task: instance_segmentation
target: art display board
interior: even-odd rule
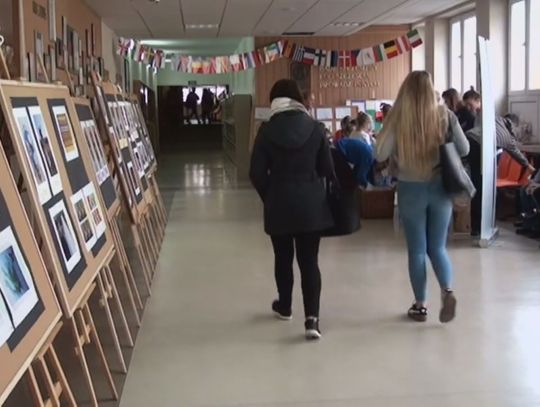
[[[0,103],[30,198],[31,208],[40,234],[43,239],[43,251],[56,283],[57,293],[66,317],[71,317],[99,272],[113,254],[113,241],[106,222],[105,213],[97,194],[98,187],[94,184],[86,169],[79,140],[83,137],[76,110],[67,87],[63,86],[6,81],[0,81]]]
[[[143,191],[143,187],[137,174],[135,164],[133,160],[131,148],[129,130],[126,126],[123,116],[116,97],[117,90],[115,86],[110,83],[100,81],[95,72],[92,76],[95,91],[95,95],[103,123],[106,129],[107,137],[113,153],[114,161],[117,170],[120,186],[128,207],[132,222],[139,225],[142,214],[146,211],[147,203],[144,198]]]
[[[140,105],[138,100],[136,96],[131,96],[131,102],[133,111],[137,119],[137,126],[141,134],[141,138],[144,142],[147,149],[150,160],[150,174],[154,174],[157,170],[157,161],[154,148],[153,147],[147,125]]]
[[[0,145],[0,218],[0,406],[24,374],[60,319],[61,311],[31,228],[4,152]]]
[[[86,165],[87,172],[96,174],[94,181],[99,187],[104,206],[108,213],[116,213],[120,205],[119,198],[117,194],[111,170],[108,166],[105,150],[100,133],[98,124],[94,116],[89,99],[83,98],[73,98],[78,119],[82,130],[81,134],[83,137],[79,139],[79,144],[83,146],[83,160]]]
[[[341,128],[341,121],[345,116],[349,116],[355,120],[358,113],[358,106],[338,106],[336,107],[317,107],[315,110],[315,118],[319,121],[323,123],[328,130],[332,135]]]

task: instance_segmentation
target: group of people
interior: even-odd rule
[[[465,156],[469,153],[469,142],[464,133],[456,114],[438,102],[430,75],[424,71],[415,71],[409,74],[401,86],[397,99],[385,118],[383,128],[376,140],[364,137],[364,132],[370,133],[369,128],[358,118],[353,132],[345,125],[345,131],[332,148],[327,138],[325,126],[311,117],[296,81],[285,79],[276,82],[270,92],[271,118],[260,126],[252,151],[250,178],[264,205],[264,227],[272,242],[275,260],[274,271],[278,295],[272,304],[272,310],[279,319],[290,320],[292,316],[293,264],[295,253],[301,273],[306,339],[317,339],[321,337],[319,314],[321,287],[321,276],[318,264],[318,255],[321,236],[334,225],[334,219],[328,202],[324,179],[336,180],[331,148],[339,149],[345,155],[352,150],[351,145],[371,153],[371,169],[375,162],[390,169],[391,174],[397,181],[399,211],[404,227],[408,251],[409,274],[415,300],[406,313],[414,321],[426,321],[428,317],[426,285],[426,257],[430,258],[441,288],[440,322],[447,323],[455,318],[457,301],[453,289],[453,270],[446,248],[447,235],[453,207],[452,198],[444,189],[439,167],[439,146],[446,141],[453,141],[460,155]],[[364,176],[357,176],[358,183],[365,182]]]
[[[442,97],[448,109],[455,113],[464,132],[470,144],[470,152],[466,158],[469,167],[471,179],[477,191],[471,202],[471,235],[475,237],[480,235],[482,212],[482,148],[481,95],[473,89],[465,92],[462,100],[456,89],[451,88],[442,93]],[[504,116],[496,116],[495,126],[496,130],[496,144],[498,151],[497,160],[504,151],[522,166],[522,171],[534,174],[536,170],[519,148],[519,144],[515,133],[520,120],[515,114],[508,114]],[[527,187],[522,190],[522,206],[527,207],[524,211],[524,220],[530,217],[530,212],[539,208],[534,198],[534,192],[539,188],[540,174],[536,174]]]
[[[209,124],[213,122],[213,117],[217,102],[215,94],[210,89],[206,88],[203,89],[202,98],[196,93],[196,88],[193,87],[187,96],[185,102],[186,114],[185,118],[188,124],[191,124],[191,120],[195,118],[199,124]],[[201,99],[201,114],[202,118],[199,116],[198,105]]]

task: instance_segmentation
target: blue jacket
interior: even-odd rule
[[[337,142],[336,146],[343,154],[346,158],[348,162],[354,166],[353,170],[358,184],[364,187],[367,185],[372,173],[372,168],[375,160],[374,159],[373,148],[363,141],[358,139],[344,138]]]

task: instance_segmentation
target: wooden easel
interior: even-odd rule
[[[88,302],[91,295],[96,287],[95,281],[90,287],[85,295],[81,300],[79,307],[76,309],[72,318],[67,321],[70,323],[75,343],[75,353],[81,364],[89,393],[93,405],[98,407],[99,405],[85,353],[84,348],[93,343],[96,347],[112,396],[114,400],[118,400],[118,393],[96,328]]]
[[[65,374],[62,368],[53,345],[53,342],[62,326],[61,322],[56,325],[50,336],[37,355],[34,361],[27,371],[26,378],[32,397],[36,406],[41,407],[49,406],[56,407],[60,407],[62,397],[68,406],[73,407],[77,406],[77,404],[70,387]],[[45,390],[46,393],[45,398],[38,383],[38,374],[40,374],[41,380],[45,385]],[[53,379],[53,371],[56,380]]]

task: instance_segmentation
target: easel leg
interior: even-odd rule
[[[26,372],[26,378],[35,406],[40,407],[45,407],[45,403],[44,403],[38,383],[34,370],[31,365]]]
[[[50,397],[49,399],[50,403],[46,403],[53,407],[60,407],[60,403],[59,396],[57,393],[58,391],[53,381],[45,361],[43,357],[40,357],[37,361],[42,373],[48,393]]]
[[[85,315],[89,325],[90,334],[98,351],[111,391],[113,395],[113,400],[118,400],[118,395],[114,381],[104,352],[93,319],[88,303],[86,303],[83,308],[84,315]]]
[[[98,402],[87,361],[86,358],[83,347],[84,344],[90,343],[90,338],[88,337],[88,333],[84,323],[84,318],[81,314],[82,312],[80,309],[75,311],[74,315],[70,321],[76,344],[75,352],[80,361],[81,365],[92,404],[97,407],[98,407]],[[86,331],[81,334],[77,326],[77,319],[81,320],[82,329]]]
[[[62,395],[64,396],[65,400],[70,407],[75,407],[77,404],[68,382],[64,372],[61,366],[57,355],[54,347],[50,346],[48,351],[51,361],[53,369],[59,382],[63,389]]]
[[[143,305],[141,298],[127,254],[121,236],[118,226],[117,220],[113,219],[110,223],[114,239],[116,243],[118,263],[124,277],[125,282],[131,302],[135,301],[138,308],[142,311]],[[141,324],[140,315],[135,311],[137,323],[138,327]]]
[[[150,294],[150,282],[152,278],[152,267],[149,261],[147,253],[143,253],[144,249],[142,244],[141,239],[137,225],[133,224],[131,226],[135,242],[137,255],[140,263],[142,267],[146,285]]]
[[[101,297],[100,304],[104,309],[106,314],[107,320],[117,355],[119,361],[121,366],[121,373],[127,373],[127,370],[119,339],[118,334],[116,330],[116,326],[113,318],[109,304],[108,299],[112,297],[112,294],[108,292],[107,288],[103,281],[103,275],[102,277],[103,270],[101,270],[97,277],[98,285],[100,291]]]
[[[157,247],[157,240],[150,231],[148,219],[148,213],[143,217],[142,222],[143,232],[147,243],[148,249],[152,257],[153,266],[156,267],[159,255],[159,251]]]
[[[121,320],[123,329],[125,334],[128,341],[128,346],[133,347],[134,343],[129,327],[125,313],[123,307],[112,273],[111,269],[109,265],[106,265],[103,271],[103,277],[107,285],[110,286],[112,296],[115,301]]]

